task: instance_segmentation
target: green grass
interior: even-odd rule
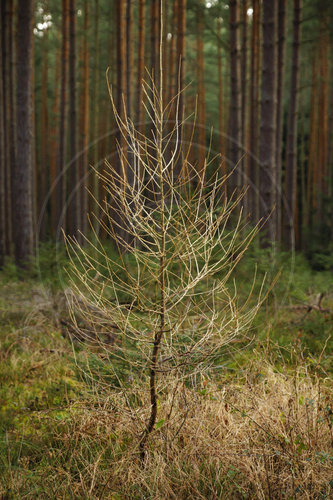
[[[230,346],[210,378],[198,377],[194,383],[174,388],[172,378],[169,385],[175,408],[172,418],[168,420],[169,396],[167,392],[160,393],[159,426],[151,438],[146,466],[142,467],[137,457],[137,446],[141,423],[145,421],[148,405],[148,382],[146,373],[132,381],[122,365],[116,368],[123,380],[128,380],[126,397],[116,385],[109,368],[112,358],[103,361],[98,352],[88,351],[85,346],[70,342],[58,320],[67,315],[62,289],[66,284],[66,274],[59,275],[54,248],[42,248],[40,266],[24,274],[24,281],[19,279],[17,270],[9,263],[0,276],[0,497],[5,499],[40,498],[107,498],[114,499],[137,498],[259,498],[261,494],[268,498],[329,498],[333,490],[330,472],[333,463],[331,378],[333,373],[332,356],[333,294],[330,273],[314,273],[300,256],[294,264],[287,255],[277,256],[271,277],[283,266],[279,280],[257,317],[248,337]],[[238,287],[240,298],[248,292],[254,262],[259,262],[261,276],[272,267],[268,253],[254,252],[245,258],[237,272]],[[302,305],[314,303],[319,293],[325,294],[321,304],[323,311],[307,311]],[[67,261],[61,252],[59,268]]]

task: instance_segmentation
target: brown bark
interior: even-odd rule
[[[81,169],[80,173],[81,189],[81,227],[83,234],[86,234],[88,222],[87,214],[88,206],[88,195],[87,191],[88,175],[88,155],[89,133],[89,50],[87,33],[89,29],[89,5],[88,0],[85,0],[84,7],[84,22],[83,45],[83,70],[82,79],[83,83],[82,88],[82,94],[81,98],[82,100],[81,111],[82,115],[81,122],[81,147],[82,151],[81,156]]]
[[[309,142],[308,165],[307,194],[307,206],[314,208],[316,205],[316,200],[314,188],[317,182],[316,174],[317,170],[317,163],[316,159],[317,151],[317,141],[318,119],[318,88],[317,90],[318,57],[317,48],[313,53],[312,68],[312,81],[311,88],[310,111],[310,121]],[[307,218],[306,223],[308,227],[310,224],[310,211],[308,208],[307,213]]]
[[[94,28],[93,32],[94,48],[93,57],[94,55],[94,62],[92,80],[92,98],[91,121],[92,148],[90,148],[91,157],[91,161],[95,169],[99,170],[100,166],[99,163],[100,159],[99,154],[99,140],[98,129],[100,109],[99,94],[99,86],[100,80],[99,69],[100,52],[99,39],[99,28],[100,6],[99,0],[95,0],[94,15]],[[97,230],[97,222],[96,217],[99,218],[99,209],[96,200],[98,200],[99,186],[99,180],[97,175],[93,172],[89,177],[89,189],[92,194],[93,195],[88,198],[89,210],[97,216],[92,218],[92,220],[95,230]],[[126,60],[124,56],[123,64],[126,65]],[[123,0],[121,3],[124,4]]]
[[[325,29],[325,23],[321,28],[322,34],[319,41],[319,54],[318,58],[319,62],[319,77],[318,100],[318,109],[320,125],[317,129],[318,138],[317,139],[317,186],[316,193],[317,197],[316,212],[316,218],[317,222],[321,223],[323,218],[323,197],[328,195],[327,189],[328,185],[327,178],[327,162],[328,144],[327,140],[328,120],[328,35]]]
[[[162,95],[163,103],[163,108],[165,108],[167,101],[167,96],[168,88],[167,83],[168,75],[167,66],[168,56],[167,58],[168,52],[168,45],[169,47],[168,39],[169,17],[169,4],[168,0],[163,0],[163,23],[162,42],[163,40],[162,47],[162,55],[163,77],[162,87],[163,89],[163,97]]]
[[[151,75],[155,83],[156,87],[158,87],[159,73],[159,56],[158,58],[159,50],[159,45],[158,41],[159,37],[159,0],[151,0],[151,41],[150,39],[151,45],[150,49],[151,51]]]
[[[6,229],[5,218],[5,145],[4,128],[5,120],[3,102],[3,81],[4,83],[3,72],[4,69],[3,64],[3,51],[1,47],[0,52],[0,124],[0,270],[2,267],[4,262],[5,254],[5,233]],[[1,31],[0,38],[4,31],[4,20],[3,9],[0,5],[0,23]]]
[[[185,43],[186,25],[186,0],[178,0],[177,8],[177,35],[176,58],[176,92],[180,92],[179,97],[178,115],[176,119],[180,125],[184,117],[184,106],[185,100],[184,96],[185,74],[185,69],[186,47]],[[181,171],[183,164],[182,160],[183,152],[183,148],[180,148],[179,155],[179,160],[176,164],[174,169],[175,176],[178,177]],[[179,132],[181,137],[180,142],[181,144],[183,137],[183,126],[181,124],[180,126]]]
[[[126,87],[127,91],[126,100],[127,112],[128,116],[132,118],[132,92],[133,72],[133,68],[134,64],[133,57],[134,54],[133,49],[133,0],[127,0],[126,9],[126,48],[127,46],[126,55]]]
[[[48,98],[48,32],[46,31],[43,35],[42,60],[42,81],[41,98],[42,102],[41,117],[41,142],[40,165],[39,180],[40,178],[40,188],[38,191],[38,213],[40,218],[39,227],[39,236],[41,240],[45,240],[46,234],[46,226],[47,220],[45,203],[47,195],[48,176],[49,154],[48,156],[49,146],[49,133]]]
[[[219,151],[221,158],[222,175],[226,174],[225,170],[224,149],[224,106],[223,91],[224,87],[223,82],[222,52],[221,41],[221,18],[217,18],[217,32],[218,36],[217,45],[217,53],[218,61],[217,59],[218,73],[218,98],[219,120]]]
[[[296,193],[297,169],[297,131],[298,115],[299,93],[299,74],[300,56],[301,16],[302,0],[294,0],[293,33],[292,63],[291,74],[290,99],[289,104],[288,132],[286,162],[286,211],[284,219],[284,238],[287,249],[290,250],[294,247],[295,237]]]
[[[264,246],[276,240],[277,233],[276,228],[276,215],[274,212],[276,200],[276,188],[275,184],[276,174],[275,162],[276,156],[276,123],[277,101],[277,19],[277,8],[278,4],[277,0],[271,0],[273,1],[263,2],[263,17],[262,21],[263,33],[263,46],[261,100],[260,135],[260,150],[259,154],[260,166],[260,214],[268,240],[264,236],[262,240]]]
[[[250,83],[250,111],[249,134],[249,147],[248,170],[248,181],[249,185],[248,198],[248,209],[252,223],[258,222],[258,192],[259,188],[258,181],[258,156],[259,134],[259,93],[260,71],[260,0],[253,0],[253,14],[252,21],[251,44],[251,76]]]
[[[4,46],[3,62],[4,80],[4,90],[3,94],[4,100],[4,112],[5,142],[4,146],[5,150],[5,222],[6,229],[5,234],[5,250],[8,255],[11,253],[12,240],[13,236],[12,231],[12,206],[14,202],[12,195],[12,187],[16,158],[16,122],[15,97],[15,77],[14,70],[15,66],[14,45],[14,4],[13,0],[8,0],[3,4],[4,24],[3,40]]]
[[[61,62],[61,77],[60,100],[59,140],[59,145],[57,163],[57,198],[56,221],[57,226],[56,233],[57,240],[62,238],[60,229],[63,228],[65,231],[66,222],[63,211],[65,209],[66,195],[66,174],[67,118],[68,97],[67,93],[68,73],[68,35],[69,7],[68,0],[62,0],[62,39]]]
[[[178,67],[178,62],[176,62],[176,30],[178,6],[177,3],[178,0],[174,0],[173,5],[172,12],[171,31],[171,35],[169,53],[169,62],[168,67],[169,65],[168,71],[169,75],[168,84],[168,103],[175,96],[176,90],[178,87],[178,81],[176,77],[176,72],[175,68]],[[177,80],[177,86],[175,85]]]
[[[69,207],[69,230],[72,236],[79,237],[78,232],[80,228],[81,210],[80,201],[79,166],[77,156],[77,116],[76,93],[76,4],[75,0],[69,0],[69,131],[70,139],[69,143],[70,161],[69,169],[70,175],[70,183],[71,199]]]
[[[32,70],[33,66],[32,53],[33,20],[34,10],[34,0],[18,0],[17,21],[17,81],[22,83],[17,88],[17,161],[15,165],[13,180],[13,211],[13,235],[16,263],[21,266],[26,265],[28,259],[33,253],[34,236],[33,231],[32,181],[32,157],[33,139],[32,132],[33,128],[32,103]]]
[[[330,43],[330,59],[331,63],[330,66],[330,70],[329,87],[330,85],[329,94],[329,105],[328,128],[328,158],[327,163],[329,171],[329,191],[328,196],[333,200],[333,56],[333,41],[331,38]],[[333,207],[331,210],[331,241],[333,241]]]
[[[138,40],[138,61],[137,84],[136,103],[137,107],[136,112],[136,117],[138,130],[141,132],[143,131],[143,126],[142,122],[144,118],[143,113],[143,108],[142,104],[143,98],[143,90],[142,85],[144,77],[144,66],[145,44],[145,0],[139,0],[139,11],[138,15],[139,17]]]
[[[248,16],[247,12],[248,10],[248,0],[242,0],[241,7],[242,7],[241,18],[241,71],[240,69],[241,77],[241,145],[243,158],[240,167],[242,179],[241,184],[246,188],[248,183],[247,176],[247,167],[248,159],[246,153],[246,143],[247,121],[247,38],[248,24],[247,20]],[[245,215],[248,211],[248,196],[246,195],[244,199],[245,205]]]
[[[50,194],[51,216],[51,232],[52,236],[55,236],[58,222],[57,215],[58,217],[57,206],[58,187],[57,174],[57,163],[59,128],[59,123],[58,116],[59,118],[60,98],[60,65],[61,53],[59,49],[56,58],[54,81],[55,90],[52,108],[52,120],[50,128]]]
[[[197,112],[197,118],[198,140],[197,151],[198,171],[201,182],[202,181],[204,169],[206,152],[206,114],[205,97],[204,68],[204,42],[203,38],[204,22],[204,4],[202,0],[198,3],[197,18],[197,83],[198,89],[197,93],[198,97]]]
[[[281,201],[282,197],[281,186],[282,164],[282,142],[283,138],[282,134],[283,128],[283,109],[284,91],[285,55],[286,25],[287,13],[286,14],[287,0],[280,0],[278,10],[278,63],[277,86],[277,114],[276,137],[276,208],[277,241],[281,242],[281,226],[282,222],[281,213]]]
[[[230,0],[229,4],[230,40],[230,83],[231,87],[230,106],[230,147],[230,161],[232,169],[236,167],[236,170],[231,180],[232,185],[232,189],[239,187],[241,178],[238,163],[241,157],[241,93],[240,70],[239,32],[239,21],[240,17],[239,6],[239,0]]]

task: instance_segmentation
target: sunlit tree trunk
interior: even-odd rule
[[[264,224],[264,230],[266,233],[262,240],[263,245],[276,241],[276,215],[274,212],[276,200],[276,185],[275,187],[276,173],[275,163],[276,157],[276,123],[277,101],[277,10],[278,4],[277,0],[263,2],[263,17],[262,21],[263,35],[263,47],[261,97],[260,138],[260,149],[259,153],[260,167],[260,216]]]
[[[288,250],[292,249],[294,244],[296,211],[297,151],[297,133],[298,113],[299,91],[299,76],[300,54],[301,18],[301,14],[302,0],[294,0],[293,33],[292,63],[289,107],[288,130],[286,164],[286,200],[287,210],[284,219],[284,236],[285,244]]]
[[[33,118],[32,113],[32,70],[33,66],[32,53],[34,3],[33,0],[18,0],[17,21],[17,81],[25,83],[17,86],[17,161],[15,165],[12,190],[14,203],[13,204],[13,236],[16,261],[18,265],[24,265],[33,253],[34,247],[33,220],[32,189],[32,151],[34,140],[32,133]]]

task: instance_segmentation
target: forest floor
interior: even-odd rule
[[[137,422],[146,420],[148,409],[148,376],[144,387],[141,380],[131,380],[129,395],[119,388],[108,388],[106,372],[94,354],[71,342],[61,320],[66,317],[66,302],[61,287],[47,280],[42,284],[38,276],[26,276],[24,281],[18,280],[12,267],[0,274],[0,426],[2,435],[0,445],[0,497],[4,499],[66,498],[89,499],[215,499],[275,499],[290,498],[327,499],[333,497],[333,446],[332,355],[333,299],[329,273],[314,273],[303,264],[294,270],[292,285],[282,286],[290,277],[281,276],[274,299],[262,309],[256,321],[255,336],[248,344],[236,345],[227,352],[223,366],[212,377],[199,377],[192,386],[169,379],[170,394],[160,394],[159,424],[150,438],[145,464],[139,460],[138,443],[141,430]],[[162,414],[169,397],[173,398],[173,416]],[[245,265],[240,277],[245,281],[247,270]]]

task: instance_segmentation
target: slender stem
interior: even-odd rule
[[[163,82],[162,48],[163,40],[163,21],[162,2],[161,0],[160,46],[159,89],[158,102],[154,104],[158,109],[159,119],[156,120],[156,160],[158,164],[159,178],[160,206],[161,221],[160,226],[159,272],[158,279],[160,294],[160,305],[159,309],[160,323],[159,329],[155,333],[151,360],[150,375],[150,393],[151,411],[148,423],[140,442],[140,452],[141,460],[144,460],[145,454],[145,447],[147,440],[155,425],[157,416],[157,397],[156,384],[157,366],[160,346],[165,328],[165,261],[166,238],[165,221],[165,201],[163,171]]]

